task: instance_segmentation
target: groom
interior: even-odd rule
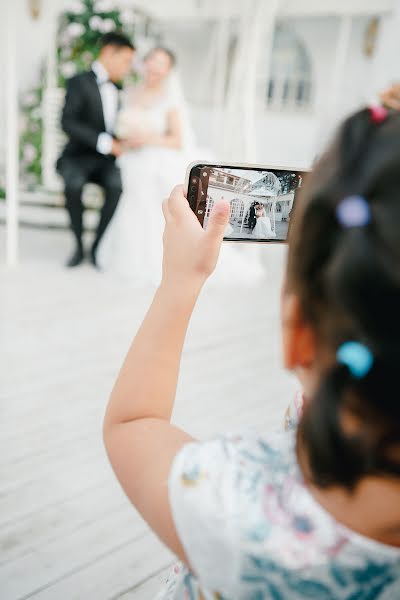
[[[96,267],[96,252],[100,241],[116,209],[122,190],[120,171],[114,160],[121,155],[123,147],[114,134],[119,105],[119,83],[131,69],[135,48],[128,38],[118,33],[109,33],[102,38],[99,58],[93,63],[91,71],[79,74],[68,82],[65,104],[62,117],[62,128],[69,138],[61,156],[57,162],[57,170],[64,180],[65,188],[66,207],[70,218],[70,224],[75,240],[75,249],[67,264],[68,268],[78,266],[84,259],[83,236],[83,212],[82,193],[84,185],[90,181],[104,188],[105,196],[97,230],[90,254],[91,261]]]

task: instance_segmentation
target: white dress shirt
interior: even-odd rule
[[[115,85],[110,80],[106,69],[99,61],[95,61],[92,66],[92,69],[95,74],[102,102],[105,125],[106,131],[99,134],[97,142],[97,151],[100,153],[105,155],[110,154],[112,149],[113,135],[116,123],[118,111],[118,91]]]

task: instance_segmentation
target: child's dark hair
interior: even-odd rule
[[[322,352],[328,352],[319,388],[307,405],[298,429],[298,450],[306,456],[312,481],[319,486],[341,485],[351,490],[365,475],[400,477],[400,395],[399,386],[400,364],[400,115],[391,114],[381,123],[374,122],[369,109],[363,109],[346,120],[329,150],[321,159],[306,182],[297,200],[290,236],[287,276],[287,288],[298,296],[305,321],[313,328]],[[348,367],[338,362],[336,353],[341,344],[353,340],[367,346],[374,356],[373,366],[364,378],[355,378]],[[370,222],[364,226],[344,227],[337,218],[337,208],[345,198],[354,195],[361,196],[367,201],[371,215]]]
[[[135,47],[132,42],[127,35],[121,32],[110,32],[103,35],[100,39],[100,48],[103,48],[107,46],[113,46],[119,49],[126,48],[130,48],[131,50],[135,50]]]

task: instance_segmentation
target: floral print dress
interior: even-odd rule
[[[207,442],[187,444],[180,452],[173,463],[169,484],[170,499],[175,525],[194,574],[179,563],[174,567],[158,600],[400,600],[400,549],[382,544],[360,535],[342,526],[313,499],[304,482],[296,460],[294,433],[290,431],[268,435],[225,436]],[[298,414],[298,397],[291,415]]]

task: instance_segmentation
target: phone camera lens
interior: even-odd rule
[[[192,192],[196,192],[196,186],[192,185],[194,186],[191,186],[191,190]]]
[[[190,197],[190,201],[193,202],[194,202],[196,198],[195,195],[192,194]]]

